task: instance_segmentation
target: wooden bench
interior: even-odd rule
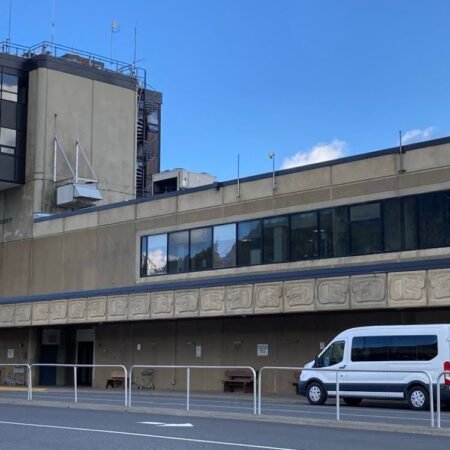
[[[106,385],[106,390],[108,387],[115,388],[119,388],[124,386],[125,380],[124,372],[119,370],[120,371],[112,371],[110,376],[107,380]]]
[[[253,392],[253,376],[252,372],[248,369],[229,369],[225,371],[225,377],[227,377],[223,380],[224,388],[224,392],[233,392],[237,389],[241,390],[245,393],[249,393]]]

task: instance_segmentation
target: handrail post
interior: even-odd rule
[[[339,372],[340,371],[336,370],[336,420],[339,421],[340,421],[340,401],[339,382]]]
[[[127,407],[128,398],[128,394],[127,390],[128,386],[128,374],[127,370],[125,366],[122,366],[122,367],[124,371],[125,380],[124,381],[124,398],[125,396],[124,403],[125,407]]]
[[[78,401],[77,383],[77,367],[75,364],[73,367],[74,374],[73,372],[74,378],[74,395],[75,403],[79,402]]]
[[[253,377],[253,414],[256,415],[257,415],[257,395],[256,391],[257,387],[256,385],[257,381],[256,370],[255,372],[254,368],[249,366],[250,370],[251,369]]]
[[[436,394],[437,412],[437,421],[436,426],[437,428],[441,428],[441,416],[440,397],[440,378],[445,374],[443,373],[442,373],[438,375],[437,380],[437,385],[436,383],[437,390]]]
[[[261,367],[258,374],[258,415],[261,415],[261,404],[262,390],[261,385],[262,373],[265,368],[266,367]]]
[[[186,397],[186,401],[187,403],[186,408],[188,412],[190,409],[190,368],[188,367],[185,369],[187,370],[186,377],[186,390],[187,388]]]
[[[430,393],[429,398],[430,396],[430,409],[431,423],[431,427],[434,428],[434,398],[433,385],[433,381],[431,376],[429,372],[425,372],[429,379]]]
[[[132,401],[132,374],[134,366],[131,366],[130,369],[129,387],[129,393],[128,391],[129,396],[128,401],[128,406],[131,407]]]
[[[32,399],[32,380],[31,367],[28,363],[27,365],[28,371],[28,400],[31,401]]]

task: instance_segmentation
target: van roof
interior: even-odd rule
[[[373,332],[379,330],[388,330],[392,331],[393,330],[418,329],[423,329],[450,328],[450,324],[415,324],[411,325],[382,325],[374,326],[358,327],[352,328],[345,330],[340,333],[341,334],[349,332]]]

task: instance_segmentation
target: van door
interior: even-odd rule
[[[331,343],[329,346],[318,358],[314,367],[322,369],[329,369],[331,370],[324,370],[318,371],[319,376],[318,378],[322,380],[323,384],[329,395],[334,396],[336,393],[336,371],[331,369],[343,369],[345,368],[345,351],[346,349],[345,340],[339,340]],[[346,379],[346,374],[342,371],[339,376],[340,391],[345,387]]]
[[[347,378],[347,391],[341,394],[359,398],[390,398],[388,372],[387,374],[388,342],[388,336],[356,336],[352,338],[350,351]]]

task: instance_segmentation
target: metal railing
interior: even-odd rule
[[[255,369],[250,366],[217,366],[195,365],[134,365],[130,367],[129,388],[129,394],[128,405],[132,406],[132,374],[134,369],[186,369],[186,410],[190,411],[190,371],[193,369],[246,369],[251,371],[253,379],[253,414],[257,415],[257,392],[256,387],[257,377]]]
[[[123,365],[116,365],[94,364],[67,364],[45,363],[37,363],[35,364],[31,364],[31,368],[38,367],[48,367],[73,368],[74,392],[74,402],[78,404],[78,393],[77,370],[79,368],[118,368],[124,371],[124,404],[126,408],[128,405],[128,391],[127,393],[128,385],[128,373],[127,368]]]
[[[262,376],[264,371],[271,370],[287,370],[291,371],[294,370],[299,371],[304,369],[303,367],[299,366],[300,367],[284,366],[265,366],[259,369],[258,378],[258,415],[261,415],[262,395]]]
[[[271,370],[297,370],[323,372],[334,372],[336,377],[336,420],[340,422],[340,390],[339,375],[345,373],[404,373],[421,374],[426,376],[428,381],[430,412],[430,423],[433,428],[435,424],[434,417],[434,408],[433,381],[429,372],[425,371],[413,371],[391,370],[363,370],[320,368],[289,367],[277,366],[264,366],[259,370],[258,381],[258,415],[261,415],[262,395],[262,375],[264,371]],[[438,388],[437,399],[438,405],[440,401],[439,390]],[[450,372],[443,372],[438,379],[444,374],[446,373],[450,374]],[[437,407],[440,414],[440,406]],[[439,415],[437,419],[441,419]]]
[[[0,367],[15,367],[13,368],[20,367],[24,367],[28,369],[27,374],[27,380],[25,384],[27,385],[27,400],[32,400],[32,382],[31,369],[31,365],[23,363],[21,364],[14,364],[8,363],[10,364],[0,364]]]
[[[437,376],[436,385],[436,393],[437,413],[437,421],[436,426],[437,428],[441,428],[441,406],[440,379],[444,376],[450,376],[450,371],[443,371]]]

